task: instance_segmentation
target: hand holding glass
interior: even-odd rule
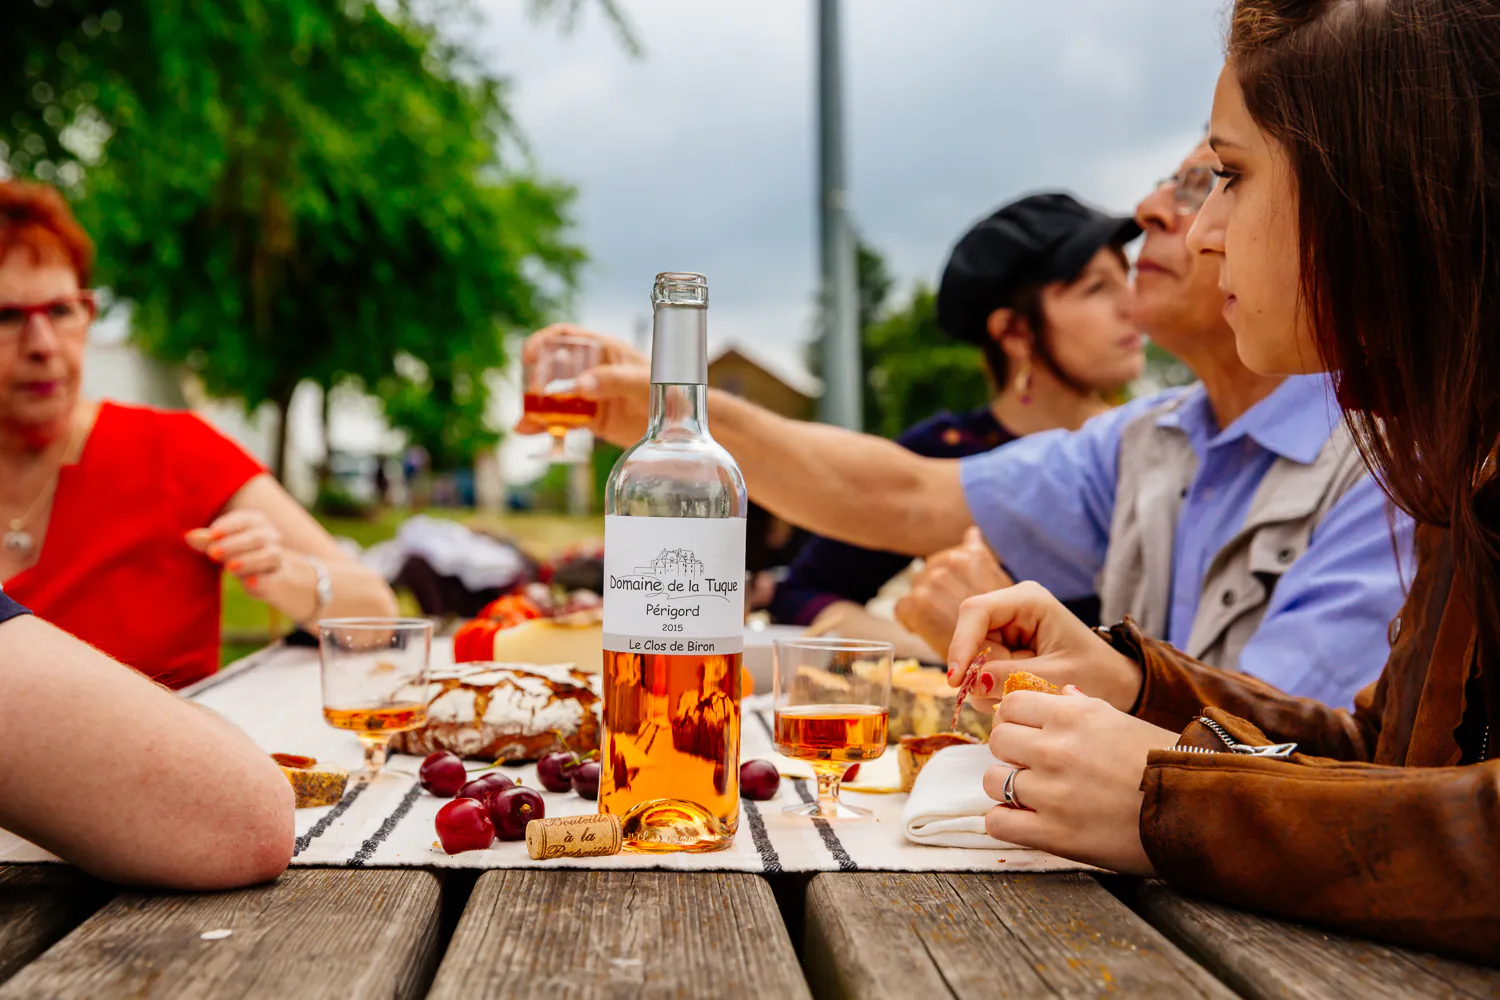
[[[839,801],[839,786],[850,765],[882,756],[887,744],[889,701],[894,651],[891,643],[833,638],[781,640],[775,643],[773,686],[774,710],[774,740],[777,751],[786,756],[810,763],[818,779],[818,802],[786,808],[787,813],[825,819],[857,819],[871,816],[871,811]]]
[[[576,386],[578,377],[601,362],[600,344],[590,339],[570,336],[548,337],[541,343],[533,360],[525,369],[523,409],[525,414],[544,426],[552,441],[550,456],[555,463],[568,461],[564,440],[570,430],[586,427],[597,412],[598,403],[578,394]]]
[[[392,734],[422,727],[427,722],[428,679],[433,623],[424,619],[345,618],[319,621],[323,715],[329,726],[354,732],[364,746],[365,778],[373,778],[383,768]]]

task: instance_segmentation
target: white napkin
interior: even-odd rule
[[[936,753],[920,771],[902,816],[903,831],[908,840],[924,845],[995,850],[1018,847],[989,837],[985,831],[985,815],[998,804],[986,795],[982,786],[983,774],[997,762],[986,743],[948,747]]]

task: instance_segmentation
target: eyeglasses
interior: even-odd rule
[[[1193,215],[1200,210],[1213,190],[1216,178],[1211,167],[1196,165],[1158,182],[1158,188],[1171,185],[1176,214],[1182,216]]]
[[[55,299],[37,304],[0,303],[0,342],[19,336],[33,316],[45,317],[59,335],[75,335],[83,331],[95,316],[97,311],[94,297],[91,292],[81,292],[75,295]]]

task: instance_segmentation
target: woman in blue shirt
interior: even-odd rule
[[[981,347],[995,394],[988,404],[965,413],[942,412],[908,429],[896,440],[911,451],[928,457],[959,458],[988,451],[1026,434],[1056,428],[1074,429],[1109,407],[1106,398],[1140,375],[1144,361],[1142,337],[1131,316],[1128,267],[1121,247],[1141,233],[1135,221],[1099,213],[1064,193],[1032,195],[1005,206],[973,226],[956,244],[943,275],[937,299],[937,323],[946,334]],[[866,614],[863,605],[910,562],[909,557],[815,537],[803,547],[769,607],[776,621],[798,625],[831,624],[836,615],[840,634],[896,639],[902,655],[931,656],[925,645],[893,623]],[[1097,618],[1097,603],[1090,598],[1073,603],[1080,616]]]

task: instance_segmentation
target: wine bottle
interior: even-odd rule
[[[747,498],[743,477],[731,456],[710,435],[706,416],[708,283],[700,274],[669,272],[656,276],[652,296],[654,312],[649,424],[644,438],[625,452],[614,467],[606,488],[604,625],[604,740],[599,811],[623,816],[640,804],[664,799],[700,810],[704,833],[686,849],[711,850],[729,846],[737,829]]]

